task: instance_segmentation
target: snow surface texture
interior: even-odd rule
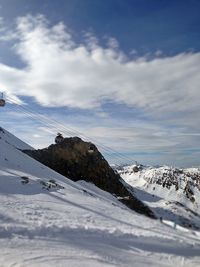
[[[134,193],[138,198],[146,203],[153,211],[157,217],[161,217],[166,220],[169,220],[183,226],[200,230],[200,171],[198,168],[182,169],[173,168],[166,166],[156,168],[152,167],[140,166],[133,165],[131,166],[125,166],[120,170],[118,171],[121,176],[129,185],[133,186]]]
[[[82,181],[75,183],[39,163],[16,148],[24,148],[25,144],[6,132],[0,131],[0,241],[0,267],[33,267],[57,267],[64,266],[75,267],[129,266],[200,266],[200,232],[179,227],[175,230],[169,223],[168,225],[135,213],[116,200],[112,195],[99,189],[93,185]]]

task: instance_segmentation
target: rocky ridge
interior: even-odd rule
[[[72,137],[70,138],[65,138],[61,143],[57,144],[52,144],[47,148],[36,150],[22,150],[27,154],[47,166],[59,173],[69,178],[74,181],[83,180],[90,182],[94,184],[101,189],[110,193],[117,197],[119,201],[120,201],[133,210],[142,214],[144,214],[152,218],[156,217],[148,206],[144,204],[139,200],[128,190],[119,174],[118,174],[110,167],[108,163],[104,158],[95,145],[89,142],[85,142],[78,137]]]
[[[196,168],[191,168],[183,169],[166,166],[156,167],[151,167],[140,165],[134,165],[130,166],[123,166],[117,170],[124,180],[131,186],[133,191],[137,197],[151,207],[151,208],[157,216],[176,222],[180,225],[196,229],[200,229],[200,169]]]

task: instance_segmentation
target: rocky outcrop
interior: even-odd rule
[[[166,166],[159,166],[155,167],[139,165],[131,165],[129,166],[122,166],[116,170],[120,175],[129,185],[134,187],[134,195],[149,205],[157,217],[162,217],[163,220],[172,221],[182,226],[198,230],[200,229],[200,168],[178,168]]]
[[[177,191],[182,191],[185,196],[193,203],[195,202],[195,190],[196,192],[200,191],[200,169],[194,168],[182,169],[165,166],[161,167],[146,167],[142,165],[137,166],[133,165],[131,166],[125,166],[117,169],[117,171],[122,177],[127,176],[132,176],[137,175],[142,178],[148,183],[152,185],[156,185],[161,186],[165,189],[169,190],[174,189]]]
[[[199,171],[193,172],[192,170],[190,173],[189,169],[182,169],[166,167],[164,168],[161,167],[156,169],[152,172],[150,173],[153,175],[149,175],[149,173],[144,174],[144,178],[151,184],[155,183],[169,190],[174,187],[176,191],[182,190],[185,195],[190,201],[194,203],[195,202],[195,198],[194,191],[195,189],[199,191],[200,191],[200,175]]]
[[[114,195],[123,203],[130,208],[142,214],[144,214],[152,218],[156,218],[150,209],[134,196],[132,195],[123,183],[122,178],[116,173],[112,169],[102,155],[98,150],[95,145],[89,142],[85,142],[76,136],[72,138],[66,138],[61,142],[57,144],[52,144],[47,148],[39,150],[24,150],[25,153],[61,174],[69,178],[74,181],[83,180],[94,183],[98,187]]]

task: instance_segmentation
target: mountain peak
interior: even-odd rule
[[[59,173],[75,181],[84,180],[92,183],[101,189],[115,195],[118,199],[120,201],[130,208],[138,212],[146,215],[152,218],[155,218],[153,212],[145,205],[134,196],[127,188],[121,180],[121,177],[113,170],[94,144],[90,142],[84,142],[81,138],[77,137],[72,137],[68,138],[65,138],[57,144],[51,144],[48,148],[36,150],[24,150],[25,153],[47,166]]]

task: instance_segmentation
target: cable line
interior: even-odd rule
[[[52,126],[55,130],[55,125],[61,127],[61,129],[65,132],[70,135],[73,134],[78,134],[78,135],[90,140],[93,139],[94,141],[94,138],[93,138],[86,136],[79,132],[71,128],[70,129],[58,122],[52,119],[50,119],[43,115],[37,113],[23,106],[19,105],[14,101],[10,99],[10,102],[18,106],[19,109],[23,110],[23,112],[34,119],[36,119],[35,117],[37,117],[38,122],[39,121],[46,125],[48,125],[51,130],[52,130]],[[133,162],[133,160],[121,154],[117,151],[115,150],[98,143],[95,139],[95,144],[96,142],[100,148],[101,147],[105,155],[105,153],[111,157],[111,152],[112,154],[112,158],[117,156],[119,158],[124,161],[124,160]],[[56,129],[58,128],[57,126]],[[53,126],[52,124],[53,122]]]
[[[77,135],[89,141],[91,141],[98,145],[102,150],[106,154],[110,157],[115,157],[121,160],[126,161],[126,163],[136,161],[113,149],[100,143],[93,137],[86,136],[86,135],[70,127],[68,127],[57,121],[52,118],[48,118],[44,115],[37,113],[29,108],[23,106],[18,104],[18,103],[9,97],[8,99],[10,103],[16,105],[18,108],[20,110],[25,114],[34,119],[40,122],[46,126],[52,131],[52,128],[58,131],[58,129],[66,134],[70,136],[73,135]]]

